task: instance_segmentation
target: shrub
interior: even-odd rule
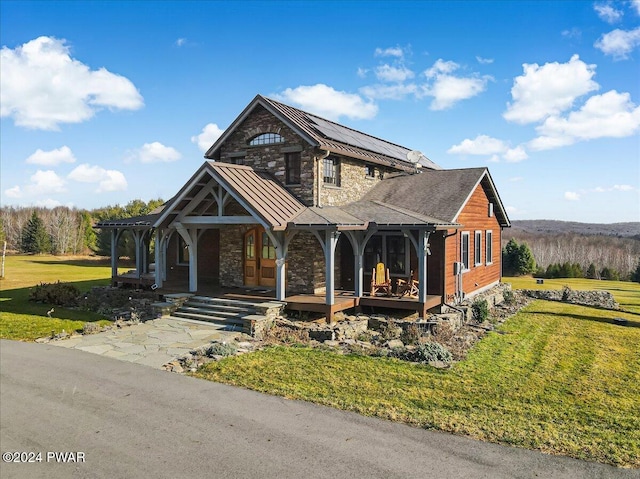
[[[32,290],[29,296],[29,300],[39,302],[61,306],[73,306],[77,304],[80,293],[79,289],[73,285],[68,283],[63,283],[59,282],[53,283],[41,283]]]
[[[422,334],[418,326],[414,324],[410,324],[401,334],[400,339],[405,345],[410,345],[417,344]]]
[[[402,328],[398,327],[392,320],[388,320],[387,322],[381,325],[380,329],[381,339],[386,340],[399,339],[402,332]]]
[[[307,344],[310,340],[309,333],[307,330],[297,329],[275,325],[264,334],[264,342],[272,344]]]
[[[512,290],[508,289],[503,292],[503,297],[504,301],[507,305],[511,305],[514,304],[515,300],[515,296]]]
[[[93,334],[97,333],[101,331],[101,328],[99,324],[91,322],[85,322],[82,329],[82,334]]]
[[[449,364],[452,360],[452,355],[448,349],[439,343],[432,342],[419,345],[411,354],[413,361],[427,363],[433,361],[441,361]]]
[[[478,299],[472,304],[472,308],[473,318],[476,322],[481,323],[488,319],[489,314],[489,310],[488,303],[486,299]]]
[[[226,343],[213,343],[205,349],[204,353],[207,357],[222,356],[229,356],[234,355],[237,351],[237,346],[232,343]]]

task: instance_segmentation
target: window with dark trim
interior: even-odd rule
[[[301,168],[301,152],[294,152],[292,153],[285,153],[286,184],[300,184]]]
[[[482,232],[480,231],[475,231],[474,244],[474,265],[477,266],[481,264],[481,248]]]
[[[336,186],[340,186],[340,166],[339,159],[334,157],[328,157],[323,160],[323,171],[324,183],[330,185]]]
[[[365,176],[368,178],[375,178],[375,166],[371,165],[365,165]]]
[[[488,265],[493,263],[492,242],[492,232],[493,231],[490,230],[486,231],[486,244],[485,263]]]
[[[250,140],[249,143],[250,146],[257,146],[264,145],[281,143],[285,141],[283,137],[276,133],[268,132],[270,133],[264,133],[257,136]]]
[[[185,265],[189,265],[189,248],[188,246],[182,237],[178,235],[177,248],[178,249],[177,254],[177,264]]]
[[[470,264],[470,258],[469,241],[470,237],[469,232],[461,232],[461,255],[460,260],[463,264],[463,270],[469,270]]]

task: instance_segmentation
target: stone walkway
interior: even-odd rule
[[[232,340],[240,334],[239,332],[225,331],[223,326],[193,323],[167,318],[162,318],[151,321],[104,332],[89,335],[75,336],[69,339],[51,342],[48,344],[71,349],[76,349],[121,360],[150,366],[159,370],[165,364],[187,353],[196,348],[207,344],[214,340]]]

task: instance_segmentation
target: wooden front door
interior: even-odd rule
[[[244,238],[244,284],[248,286],[262,286],[275,287],[276,279],[276,272],[275,261],[276,257],[275,248],[271,240],[262,227],[257,227],[246,232]]]

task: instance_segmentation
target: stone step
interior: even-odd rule
[[[201,296],[193,296],[188,300],[197,302],[215,305],[224,305],[240,307],[254,308],[261,303],[259,302],[254,302],[224,298],[217,298]]]
[[[247,311],[242,312],[234,311],[225,311],[214,309],[203,308],[195,307],[184,306],[176,310],[179,312],[206,315],[218,317],[235,318],[240,318],[248,314],[252,313]]]
[[[178,310],[173,313],[171,317],[178,318],[182,318],[207,322],[222,324],[230,324],[242,326],[243,322],[242,318],[238,317],[232,317],[218,316],[211,314],[203,314]]]
[[[183,305],[183,307],[198,308],[205,310],[211,310],[231,312],[242,313],[249,314],[254,311],[253,308],[249,308],[244,306],[233,306],[225,304],[217,304],[206,302],[193,301],[189,301]]]

